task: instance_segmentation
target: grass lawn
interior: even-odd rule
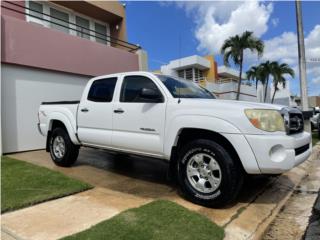
[[[312,134],[312,142],[313,146],[319,141],[320,141],[318,137],[318,132],[317,131],[313,131]]]
[[[38,166],[4,156],[5,157],[1,157],[1,213],[25,207],[48,200],[57,198],[85,190],[91,188],[90,185],[68,177],[58,172],[53,171],[43,167]]]
[[[193,239],[202,240],[207,239],[214,240],[223,239],[224,235],[224,230],[205,217],[197,213],[191,211],[173,202],[162,200],[158,200],[142,206],[125,211],[108,220],[102,222],[94,226],[87,230],[62,239],[65,240],[74,240],[93,239],[97,240],[102,239],[108,239],[117,240],[121,239],[126,240],[177,240],[175,239],[184,240]]]

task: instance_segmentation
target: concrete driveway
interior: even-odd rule
[[[212,209],[193,204],[183,199],[180,195],[177,186],[167,181],[166,177],[168,164],[162,161],[138,157],[126,157],[118,155],[113,155],[101,150],[82,148],[77,162],[72,168],[64,168],[58,167],[52,162],[49,154],[42,150],[15,154],[10,155],[11,157],[23,160],[58,171],[75,178],[88,182],[96,187],[88,193],[79,193],[80,196],[89,195],[91,191],[94,199],[97,194],[100,204],[97,209],[104,207],[113,209],[102,216],[89,224],[84,222],[82,227],[78,226],[68,232],[54,237],[59,237],[88,228],[91,225],[95,224],[102,219],[110,217],[119,212],[128,208],[138,206],[153,200],[161,198],[174,201],[190,209],[198,212],[206,216],[219,225],[225,227],[227,239],[251,239],[261,235],[272,220],[275,215],[283,205],[295,186],[299,183],[301,179],[306,173],[308,166],[308,162],[278,177],[253,177],[246,181],[245,185],[236,203],[223,209]],[[21,223],[23,215],[28,213],[19,214],[20,210],[16,212],[5,214],[3,220],[4,225],[9,228],[18,218]],[[82,214],[90,214],[85,211],[75,211],[71,219],[80,219],[87,220]],[[64,220],[67,216],[61,213]],[[33,232],[40,231],[36,227]],[[48,216],[48,211],[43,217]],[[47,207],[39,211],[43,212]],[[29,216],[27,222],[33,216]],[[37,218],[38,223],[42,220]],[[28,237],[34,236],[29,234]],[[104,198],[100,196],[104,194]]]

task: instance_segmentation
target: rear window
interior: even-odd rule
[[[93,82],[89,91],[88,98],[89,101],[100,102],[111,102],[113,98],[114,91],[117,79],[115,76],[114,78],[100,79]]]

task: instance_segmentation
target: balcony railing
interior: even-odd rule
[[[238,83],[238,79],[232,78],[220,78],[215,82],[218,84],[233,83]],[[252,84],[252,82],[248,80],[242,80],[241,83],[242,85],[246,85],[251,86]]]
[[[103,41],[108,42],[114,46],[118,46],[122,47],[126,49],[130,52],[134,52],[140,49],[141,47],[135,44],[134,44],[118,39],[106,34],[103,34],[100,32],[95,31],[89,28],[84,27],[79,25],[53,16],[27,7],[26,6],[22,6],[16,3],[8,1],[2,1],[4,2],[11,5],[12,6],[7,6],[1,5],[1,9],[2,8],[21,14],[47,22],[67,29],[81,34],[81,36],[84,35],[91,37],[94,37]],[[37,13],[42,15],[43,16],[49,17],[51,18],[49,19],[43,18],[31,13]],[[55,21],[54,22],[50,20],[50,19],[53,19],[58,20],[61,22],[68,24],[67,26],[63,24],[61,24]],[[15,7],[21,8],[21,10],[15,9]],[[30,10],[27,13],[26,10]]]
[[[204,85],[207,80],[205,77],[197,77],[199,78],[194,78],[194,80],[192,80],[196,83],[202,83],[203,84],[204,82]]]

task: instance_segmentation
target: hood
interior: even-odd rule
[[[232,124],[238,128],[242,133],[247,134],[266,134],[266,132],[256,128],[252,125],[245,114],[244,110],[249,109],[263,109],[280,110],[285,106],[278,105],[259,103],[248,102],[242,101],[224,100],[216,99],[181,99],[177,112],[177,114],[186,115],[191,115],[208,116],[220,119]]]
[[[181,103],[194,106],[194,105],[201,106],[201,108],[206,108],[208,107],[212,109],[213,107],[217,108],[230,109],[230,110],[235,109],[241,110],[248,109],[269,109],[280,110],[287,106],[278,105],[274,104],[260,103],[251,102],[243,101],[228,100],[216,99],[181,99]]]

